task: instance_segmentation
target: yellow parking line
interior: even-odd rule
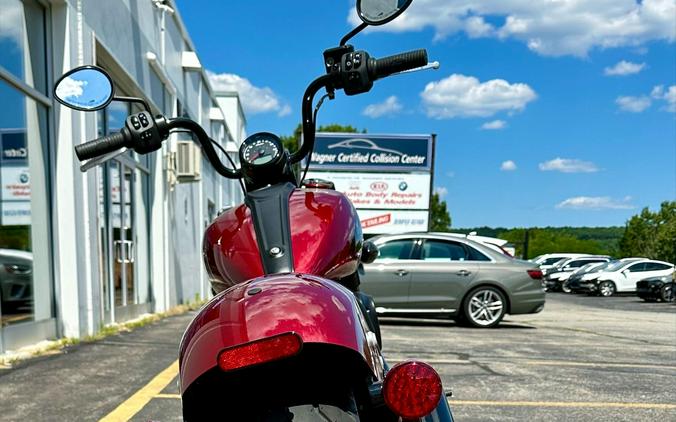
[[[519,407],[549,407],[572,408],[622,408],[645,409],[666,409],[664,410],[676,409],[676,404],[654,403],[633,403],[611,402],[558,402],[536,401],[491,401],[469,400],[457,400],[449,399],[448,401],[451,406],[476,406]]]
[[[176,399],[181,399],[181,395],[179,394],[158,394],[153,397],[154,398],[159,398]]]
[[[510,363],[516,365],[522,364],[540,366],[561,366],[596,367],[601,368],[605,367],[614,368],[635,368],[658,369],[676,370],[676,366],[647,364],[632,364],[596,362],[583,362],[571,361],[549,360],[517,360],[510,362],[500,362],[501,364]],[[479,357],[476,361],[452,359],[428,359],[422,358],[420,359],[429,364],[450,365],[469,365],[477,363],[488,364],[493,363],[485,359]],[[397,363],[405,359],[390,359],[390,363]]]
[[[542,360],[540,361],[525,361],[525,363],[529,365],[552,366],[570,366],[593,367],[604,367],[627,368],[639,368],[662,369],[676,369],[676,366],[646,364],[621,364],[598,362],[585,362],[563,361],[554,361]]]
[[[157,375],[147,384],[135,393],[110,413],[101,419],[100,422],[117,422],[128,421],[146,405],[151,399],[159,394],[178,374],[178,359],[168,367]]]

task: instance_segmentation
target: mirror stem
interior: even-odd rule
[[[148,103],[144,100],[140,98],[132,97],[120,96],[117,96],[113,97],[114,102],[115,100],[124,102],[137,103],[143,105],[146,111],[152,114],[151,110]]]
[[[360,25],[355,28],[343,37],[340,42],[340,46],[344,46],[349,40],[368,26],[369,25],[365,23],[361,23]]]

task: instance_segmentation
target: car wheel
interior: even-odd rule
[[[504,295],[498,289],[487,286],[482,286],[471,291],[467,296],[464,302],[463,311],[463,320],[473,327],[484,328],[489,328],[498,325],[503,318],[506,311],[506,301]]]
[[[571,293],[572,291],[572,290],[569,286],[568,282],[566,281],[562,283],[561,288],[562,292],[567,293]]]
[[[600,283],[598,287],[598,291],[600,296],[607,297],[611,296],[616,292],[616,288],[615,284],[611,281],[604,281]]]
[[[661,288],[660,293],[660,297],[663,302],[674,302],[676,299],[673,288],[671,285],[666,285]]]

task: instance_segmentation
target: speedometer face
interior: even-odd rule
[[[275,159],[280,154],[280,150],[274,141],[262,138],[264,139],[258,139],[245,146],[242,152],[242,156],[249,164],[256,165],[260,165],[265,164]]]

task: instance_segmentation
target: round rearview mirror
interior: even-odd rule
[[[54,91],[54,95],[57,101],[70,108],[83,111],[92,111],[99,110],[106,107],[112,100],[114,95],[114,89],[112,80],[108,74],[101,68],[94,66],[83,66],[71,70],[62,76],[55,85]]]
[[[366,241],[363,243],[360,261],[363,263],[369,264],[375,261],[378,256],[379,252],[377,245],[370,241]]]
[[[413,0],[357,0],[357,11],[360,18],[364,23],[371,25],[382,25],[394,19],[402,13],[410,4]]]

